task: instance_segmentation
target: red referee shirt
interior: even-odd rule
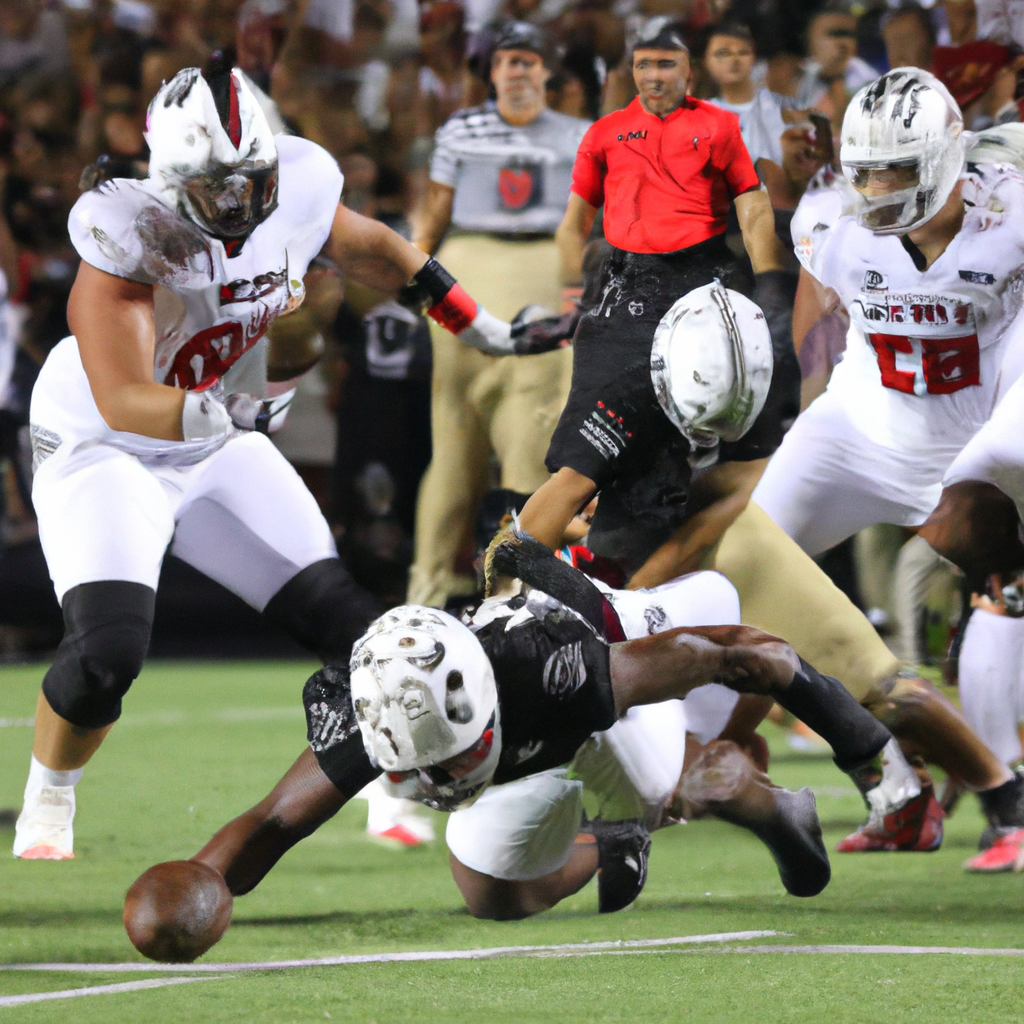
[[[604,205],[604,230],[607,240],[617,248],[636,253],[666,253],[694,245],[725,231],[729,204],[734,197],[760,184],[740,133],[738,116],[714,105],[687,97],[679,107],[663,119],[647,112],[636,98],[624,109],[602,117],[590,127],[579,146],[573,170],[572,191],[596,208]]]

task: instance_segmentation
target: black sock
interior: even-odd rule
[[[997,827],[1024,827],[1024,777],[1014,772],[1013,778],[1004,783],[991,789],[979,792],[978,796],[990,824]]]
[[[833,747],[835,764],[842,770],[850,771],[872,760],[892,737],[888,729],[869,712],[835,679],[820,673],[801,658],[801,670],[795,674],[789,686],[777,699],[779,704],[824,738]]]

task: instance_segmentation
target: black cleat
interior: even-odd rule
[[[809,788],[805,787],[795,793],[783,789],[775,790],[774,795],[777,814],[771,822],[757,829],[756,833],[768,847],[777,865],[781,879],[788,893],[802,898],[818,895],[829,884],[831,873],[828,855],[824,844],[814,796]]]
[[[640,895],[646,880],[651,838],[648,830],[640,819],[613,821],[595,819],[584,823],[581,830],[594,835],[598,849],[598,913],[611,913],[629,906]]]

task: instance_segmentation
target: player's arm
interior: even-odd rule
[[[427,315],[468,345],[490,355],[511,355],[521,351],[512,337],[510,324],[495,317],[473,299],[439,263],[379,221],[364,217],[339,204],[328,243],[329,252],[348,277],[379,291],[396,295],[401,291],[403,304],[426,306]]]
[[[575,192],[570,192],[566,211],[555,235],[560,259],[563,286],[580,286],[583,281],[583,257],[597,213],[598,208],[588,202]]]
[[[638,589],[656,586],[700,568],[705,558],[748,504],[752,492],[763,472],[768,459],[749,461],[729,461],[713,468],[694,481],[689,501],[690,507],[696,510],[661,547],[654,552],[629,581],[626,589]]]
[[[809,331],[819,320],[835,308],[836,302],[829,304],[823,300],[826,291],[805,268],[801,266],[793,310],[792,329],[794,350],[798,354]]]
[[[353,794],[342,793],[330,780],[320,767],[312,750],[307,747],[272,791],[259,803],[220,829],[193,859],[209,866],[222,874],[233,896],[250,892],[290,848],[313,832],[337,813]]]
[[[183,440],[184,390],[154,382],[153,374],[155,338],[152,286],[109,274],[82,260],[68,302],[68,324],[77,341],[83,365],[99,412],[110,428],[167,440]]]
[[[413,245],[430,256],[435,252],[450,224],[454,197],[454,187],[430,179],[426,196],[420,208],[413,217]]]

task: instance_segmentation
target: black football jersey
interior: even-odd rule
[[[494,784],[506,783],[568,762],[590,734],[610,728],[616,718],[609,672],[609,646],[581,618],[551,599],[529,607],[522,596],[501,603],[500,614],[480,626],[469,623],[492,663],[497,685],[502,747]],[[326,666],[307,681],[303,695],[310,744],[323,770],[340,791],[351,797],[380,773],[366,754],[352,706],[347,667]]]

